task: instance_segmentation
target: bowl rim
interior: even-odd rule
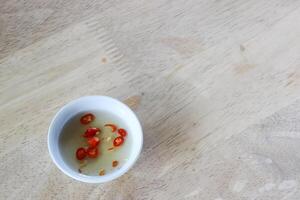
[[[65,174],[72,178],[82,182],[89,183],[102,183],[106,182],[111,181],[121,176],[131,169],[137,160],[141,152],[143,144],[143,133],[141,125],[136,115],[127,105],[120,101],[111,97],[98,95],[91,96],[84,96],[73,100],[67,103],[61,107],[57,113],[56,113],[51,121],[48,131],[48,135],[47,139],[48,149],[50,156],[52,160],[59,169]],[[135,157],[130,157],[126,163],[130,163],[111,173],[107,174],[103,176],[90,176],[79,173],[69,169],[63,166],[55,155],[56,147],[54,150],[54,145],[51,136],[54,131],[54,126],[59,115],[61,115],[63,111],[69,107],[82,101],[87,101],[92,99],[97,100],[105,99],[121,105],[126,111],[132,115],[134,121],[136,121],[137,129],[135,132],[140,135],[140,139],[133,145],[138,145],[133,152],[135,152]]]

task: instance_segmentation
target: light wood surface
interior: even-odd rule
[[[169,1],[165,0],[99,1],[74,0],[70,1],[13,1],[1,0],[0,6],[0,199],[125,199],[197,199],[220,200],[257,199],[270,200],[300,199],[300,41],[300,1],[290,0],[249,1],[215,0]],[[50,159],[47,148],[47,131],[50,121],[59,108],[71,100],[86,95],[108,95],[126,102],[138,114],[144,130],[144,149],[136,165],[126,174],[117,180],[104,184],[86,184],[75,181],[60,172]]]

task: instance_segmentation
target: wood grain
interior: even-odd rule
[[[0,1],[0,157],[2,161],[0,165],[0,199],[196,199],[229,200],[242,199],[300,199],[299,149],[300,117],[300,45],[299,41],[300,29],[300,2],[291,0],[247,1],[218,0],[214,1],[169,1],[165,0],[143,1],[40,1],[31,0],[27,1]],[[71,100],[85,95],[108,95],[124,101],[136,112],[141,121],[144,131],[144,147],[140,158],[132,170],[117,180],[104,184],[97,185],[80,183],[67,177],[54,166],[47,152],[47,131],[50,121],[59,108]]]

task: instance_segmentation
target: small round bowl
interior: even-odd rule
[[[143,134],[142,129],[140,123],[138,119],[131,109],[126,105],[119,101],[110,97],[104,96],[86,96],[72,101],[61,108],[55,116],[52,121],[49,128],[48,133],[48,147],[50,155],[52,159],[58,168],[67,175],[79,181],[90,183],[102,183],[110,181],[117,178],[121,176],[125,173],[133,166],[137,159],[141,151],[143,142]],[[123,164],[121,168],[114,171],[103,176],[90,176],[82,174],[68,166],[62,157],[59,148],[59,137],[61,133],[64,126],[70,118],[79,113],[84,112],[91,110],[96,110],[103,111],[114,114],[122,119],[127,126],[129,130],[127,131],[133,136],[132,143],[132,147],[127,161]]]

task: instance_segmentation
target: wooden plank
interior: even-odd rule
[[[77,0],[70,2],[38,2],[31,0],[24,2],[0,2],[0,149],[0,180],[0,190],[2,199],[212,199],[216,200],[235,199],[299,199],[299,160],[297,155],[299,132],[300,51],[299,34],[300,15],[299,10],[300,2],[277,0],[267,1],[177,1],[172,2],[164,0],[119,2],[115,1],[83,2]],[[119,179],[106,184],[94,185],[79,183],[62,174],[53,164],[48,154],[46,140],[48,125],[55,112],[67,102],[81,96],[98,94],[116,97],[131,106],[140,118],[144,129],[144,148],[140,158],[134,168]]]

